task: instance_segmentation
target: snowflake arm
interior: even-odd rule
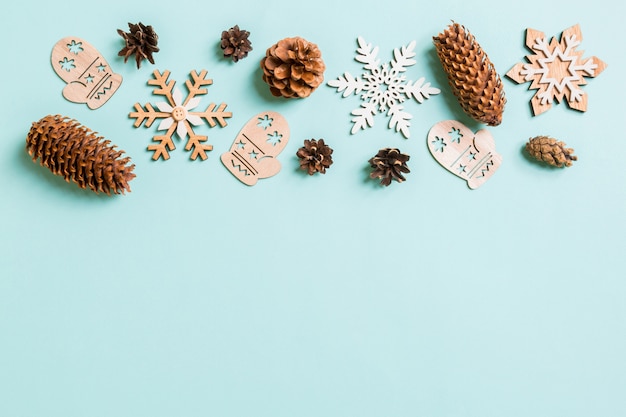
[[[170,116],[170,113],[156,111],[150,103],[145,104],[145,109],[137,102],[134,107],[136,111],[130,113],[129,117],[136,119],[134,123],[134,127],[138,127],[145,122],[144,126],[148,128],[152,125],[157,118],[166,118]]]
[[[200,87],[211,85],[214,81],[211,79],[207,79],[207,70],[202,70],[199,75],[196,71],[191,71],[190,75],[193,81],[188,79],[185,83],[189,92],[189,94],[185,100],[182,104],[184,106],[188,106],[189,102],[193,99],[197,104],[187,108],[193,108],[197,106],[200,100],[199,98],[195,98],[196,95],[203,95],[208,93],[207,89]]]
[[[339,76],[336,80],[332,80],[328,82],[328,85],[337,89],[337,92],[343,92],[342,97],[346,97],[352,94],[357,95],[366,88],[367,84],[362,80],[360,76],[354,77],[348,72],[345,72],[343,76]]]
[[[175,146],[172,139],[173,134],[176,128],[176,124],[172,124],[168,130],[164,135],[157,135],[153,137],[153,141],[158,143],[153,145],[148,146],[148,150],[152,151],[154,152],[152,158],[153,160],[157,160],[162,157],[164,161],[170,159],[169,151],[174,150]]]
[[[208,140],[208,137],[203,135],[196,135],[193,131],[190,126],[186,126],[190,130],[190,134],[184,150],[193,151],[190,157],[193,161],[199,156],[202,160],[206,160],[208,157],[206,153],[207,151],[211,151],[214,147],[212,145],[203,143]],[[189,122],[185,122],[186,125]]]
[[[148,81],[149,85],[157,86],[159,88],[155,88],[153,92],[156,95],[160,95],[166,97],[171,106],[175,106],[174,100],[172,96],[172,90],[175,84],[175,81],[167,81],[171,72],[167,70],[161,73],[156,69],[153,73],[154,79]]]
[[[417,63],[413,58],[416,54],[414,50],[417,41],[412,41],[408,45],[404,46],[400,49],[394,48],[394,58],[391,63],[392,70],[399,72],[405,72],[407,68]]]
[[[388,112],[389,120],[389,124],[388,126],[390,129],[395,128],[396,132],[401,132],[405,138],[409,139],[410,135],[409,127],[410,129],[410,119],[412,119],[412,115],[404,111],[402,106],[395,104],[390,107]]]
[[[352,111],[352,115],[357,116],[352,119],[352,121],[354,124],[351,130],[352,135],[357,132],[361,129],[364,129],[368,127],[372,127],[374,124],[374,116],[376,113],[376,105],[369,103],[362,103],[360,108],[356,109]]]
[[[225,111],[228,104],[222,103],[216,108],[217,104],[211,103],[204,112],[193,112],[190,114],[206,120],[210,127],[215,127],[218,123],[221,127],[225,127],[227,125],[226,118],[232,118],[232,112]]]
[[[372,48],[372,44],[368,44],[360,35],[357,40],[359,47],[357,50],[357,56],[354,58],[359,62],[365,64],[364,68],[368,70],[372,70],[379,67],[381,61],[377,59],[379,48],[377,47]]]
[[[424,83],[425,79],[423,76],[413,83],[412,81],[408,81],[405,85],[403,89],[404,94],[410,99],[413,98],[420,104],[424,102],[424,99],[428,99],[431,95],[435,95],[439,94],[441,90],[437,88],[432,87],[430,83]]]

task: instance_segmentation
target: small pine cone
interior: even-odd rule
[[[118,34],[125,40],[125,47],[119,51],[118,56],[123,56],[125,64],[127,62],[129,57],[134,54],[138,70],[139,69],[142,61],[146,58],[151,64],[155,64],[152,54],[158,52],[159,48],[157,46],[158,40],[158,36],[153,29],[152,26],[145,26],[140,22],[137,24],[131,24],[129,21],[128,25],[130,29],[130,32],[125,32],[120,29],[117,30]]]
[[[262,58],[260,65],[263,71],[263,80],[269,85],[272,95],[277,97],[282,96],[288,98],[304,98],[309,96],[324,80],[323,74],[326,68],[319,49],[317,45],[299,37],[282,39],[266,51],[266,56]]]
[[[297,151],[296,155],[300,160],[300,165],[301,169],[306,170],[310,176],[317,172],[324,174],[333,162],[332,157],[333,150],[329,146],[325,144],[324,139],[314,140],[316,139],[304,140],[304,146]]]
[[[501,123],[506,100],[501,80],[493,65],[472,34],[459,24],[453,23],[437,36],[433,38],[437,53],[448,79],[452,91],[463,109],[469,116],[478,121],[495,127]]]
[[[526,150],[533,158],[559,168],[572,166],[572,161],[578,160],[577,156],[573,155],[574,150],[571,148],[566,148],[565,143],[546,136],[538,136],[530,139],[526,145]]]
[[[410,159],[410,155],[402,154],[397,148],[387,148],[379,150],[376,155],[369,160],[370,165],[373,170],[370,176],[373,179],[381,179],[381,184],[385,186],[389,186],[392,180],[399,182],[405,181],[405,177],[401,174],[410,172],[406,162]]]
[[[250,32],[244,30],[240,30],[239,26],[236,25],[227,31],[223,31],[221,37],[221,47],[224,57],[230,57],[234,62],[238,62],[239,59],[245,58],[252,49],[251,43],[249,39]]]
[[[89,129],[81,125],[75,120],[59,115],[53,116],[49,115],[33,123],[26,139],[26,148],[35,163],[40,158],[40,164],[50,169],[54,174],[62,176],[68,182],[73,181],[84,189],[88,187],[96,193],[103,192],[109,195],[113,193],[118,194],[130,190],[128,182],[136,176],[133,172],[135,165],[127,165],[130,161],[130,157],[122,157],[124,152],[116,150],[109,140],[104,140]]]

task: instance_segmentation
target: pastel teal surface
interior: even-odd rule
[[[106,3],[16,1],[4,6],[0,28],[4,44],[0,155],[0,417],[320,417],[497,417],[626,417],[626,244],[626,192],[624,118],[624,2],[314,1],[302,2],[112,1]],[[504,163],[490,180],[476,191],[438,165],[427,150],[426,135],[434,123],[454,118],[476,129],[483,127],[466,117],[452,96],[431,40],[453,20],[462,24],[474,34],[502,76],[529,52],[524,45],[525,28],[535,28],[553,36],[579,22],[584,38],[580,49],[607,62],[609,68],[582,88],[590,95],[587,113],[572,111],[563,103],[534,118],[529,104],[534,91],[502,77],[508,101],[501,126],[490,128]],[[413,115],[410,139],[388,129],[385,115],[376,116],[374,127],[351,136],[350,112],[360,104],[356,96],[345,98],[325,84],[305,100],[275,99],[261,79],[259,62],[268,47],[284,37],[301,36],[320,45],[326,65],[326,81],[363,70],[354,57],[358,35],[379,47],[382,62],[392,59],[392,49],[416,40],[417,64],[406,70],[409,81],[423,76],[443,91],[422,104],[407,101],[405,109]],[[57,112],[74,118],[123,148],[136,165],[131,194],[101,197],[67,183],[31,161],[25,150],[25,137],[33,121]],[[180,141],[168,161],[152,161],[147,148],[157,128],[135,128],[128,115],[134,104],[160,101],[146,83],[154,69],[169,70],[181,86],[191,70],[207,69],[214,82],[200,104],[226,102],[233,115],[225,128],[197,127],[215,147],[206,161],[192,161]],[[280,157],[281,173],[250,188],[238,182],[219,160],[248,118],[264,110],[280,111],[290,123],[291,139]],[[116,94],[98,111],[65,100],[61,94],[64,83],[50,67],[50,53],[57,39],[78,35],[99,49],[124,80]],[[161,51],[140,69],[116,56],[123,45],[115,30],[139,21],[155,26]],[[579,160],[569,169],[548,169],[528,159],[522,150],[529,136],[552,135],[574,148]],[[368,161],[381,147],[397,147],[411,156],[406,182],[385,188],[368,179]],[[326,175],[310,177],[299,171],[295,151],[309,138],[323,138],[334,148],[334,163]],[[236,65],[222,58],[218,44],[221,31],[237,24],[250,31],[254,50]]]

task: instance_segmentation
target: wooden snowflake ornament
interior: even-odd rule
[[[366,72],[355,77],[348,72],[334,80],[329,81],[328,85],[337,89],[345,97],[358,94],[363,102],[360,107],[352,111],[354,125],[351,130],[352,135],[362,129],[373,126],[376,113],[386,113],[389,119],[388,127],[402,133],[405,138],[409,138],[411,114],[405,111],[402,105],[406,100],[415,99],[419,104],[432,95],[440,94],[440,90],[434,87],[422,77],[415,81],[407,81],[404,72],[416,63],[414,49],[416,45],[415,41],[393,51],[393,59],[388,63],[382,64],[378,56],[379,48],[372,45],[359,36],[357,40],[358,46],[356,60],[363,64],[363,68]]]
[[[586,82],[585,77],[597,77],[607,66],[604,62],[595,56],[586,59],[582,58],[584,51],[575,50],[582,43],[582,33],[578,24],[563,31],[559,43],[554,37],[548,42],[544,33],[530,28],[526,30],[526,45],[534,54],[526,56],[528,63],[518,63],[505,75],[519,84],[531,81],[530,88],[537,90],[531,101],[534,116],[536,116],[550,109],[554,100],[561,102],[564,97],[569,107],[583,112],[587,110],[587,95],[581,88]]]
[[[437,123],[430,129],[427,139],[429,151],[441,166],[453,174],[465,180],[471,189],[476,189],[489,179],[501,165],[502,157],[495,149],[495,142],[490,132],[483,128],[475,133],[460,122],[453,120],[448,120]]]
[[[207,79],[207,70],[202,70],[199,74],[195,71],[190,72],[190,78],[185,83],[189,94],[183,99],[183,95],[179,88],[175,88],[175,81],[167,81],[171,72],[167,70],[161,73],[157,69],[153,73],[154,78],[148,81],[149,85],[155,86],[153,94],[165,97],[167,102],[156,102],[157,111],[149,102],[142,107],[138,102],[134,105],[136,111],[130,113],[129,117],[136,119],[134,126],[138,127],[143,123],[148,129],[157,119],[161,120],[156,130],[166,130],[164,135],[155,135],[152,140],[158,143],[147,147],[154,152],[152,159],[157,160],[158,158],[169,159],[169,151],[175,149],[173,138],[174,132],[182,140],[187,140],[185,150],[192,151],[190,159],[195,160],[198,156],[203,160],[207,159],[206,151],[211,151],[213,146],[205,143],[209,137],[196,134],[191,126],[200,126],[206,122],[211,128],[219,124],[222,128],[227,125],[226,118],[232,117],[232,113],[225,111],[227,105],[223,102],[218,106],[212,102],[204,111],[193,111],[199,104],[201,99],[197,96],[207,94],[207,88],[201,88],[212,84],[212,79]]]

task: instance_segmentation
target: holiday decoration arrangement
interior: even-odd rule
[[[414,40],[393,50],[391,61],[383,62],[379,57],[379,48],[358,35],[355,60],[362,65],[363,72],[355,77],[348,71],[326,83],[344,97],[357,96],[361,103],[352,112],[351,135],[372,127],[377,113],[386,115],[388,127],[409,140],[412,116],[406,105],[412,101],[420,103],[443,92],[422,77],[412,78],[412,67],[417,64]],[[26,139],[26,148],[32,159],[68,181],[98,193],[121,194],[131,190],[127,183],[135,177],[130,159],[109,142],[70,117],[51,114],[32,124]],[[232,116],[225,103],[210,103],[203,111],[197,108],[213,81],[206,70],[192,70],[185,81],[186,95],[170,78],[170,70],[154,70],[147,83],[163,101],[135,105],[129,116],[136,126],[149,128],[157,121],[156,133],[147,149],[155,160],[168,160],[175,147],[175,137],[184,142],[192,160],[206,160],[213,146],[207,143],[209,137],[195,132],[203,127],[225,127]],[[582,88],[589,78],[597,77],[608,65],[597,57],[583,58],[583,52],[577,49],[583,40],[580,25],[575,25],[563,31],[559,39],[547,39],[544,33],[534,29],[526,29],[526,46],[531,52],[524,62],[515,64],[505,75],[516,84],[529,83],[529,89],[536,90],[530,104],[534,116],[544,113],[556,102],[565,101],[570,108],[585,112],[588,106],[588,95]],[[493,64],[474,36],[465,26],[453,22],[431,40],[453,95],[462,110],[475,121],[494,127],[502,124],[506,101],[503,83]],[[497,171],[502,162],[491,133],[484,128],[475,132],[457,120],[444,120],[433,125],[426,136],[428,151],[442,167],[466,181],[471,190],[480,187]],[[103,106],[121,86],[122,80],[96,48],[82,38],[70,36],[59,40],[53,47],[50,61],[54,71],[66,84],[61,93],[70,102],[86,104],[93,111]],[[282,168],[277,157],[289,142],[290,128],[285,117],[274,111],[263,111],[249,119],[236,136],[229,150],[221,154],[221,162],[242,183],[252,187],[260,179],[276,175]],[[298,36],[283,38],[269,47],[259,62],[263,79],[273,97],[306,99],[323,84],[326,67],[319,45]],[[159,52],[158,37],[152,25],[128,23],[128,31],[116,30],[125,44],[118,53],[125,63],[133,56],[138,71],[144,61],[155,64],[154,54]],[[369,161],[371,177],[387,188],[392,182],[405,182],[410,156],[393,147],[381,148]],[[578,158],[565,143],[548,136],[539,135],[529,139],[524,148],[530,158],[557,168],[570,167]],[[301,169],[309,176],[326,173],[333,163],[333,150],[324,139],[306,139],[295,154]],[[235,25],[221,32],[219,43],[224,59],[237,63],[253,51],[250,32]]]

